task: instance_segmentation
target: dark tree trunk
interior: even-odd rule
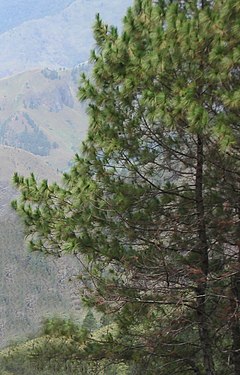
[[[206,292],[207,286],[208,264],[208,245],[205,221],[205,214],[203,198],[203,166],[204,162],[203,151],[203,141],[201,136],[197,136],[197,153],[196,176],[195,187],[196,201],[198,240],[199,238],[198,253],[198,266],[201,270],[203,275],[198,282],[196,290],[197,306],[197,317],[200,341],[203,354],[203,362],[206,375],[215,375],[214,365],[212,352],[211,339],[209,329],[208,317],[206,309]]]
[[[232,293],[233,297],[232,302],[232,322],[231,326],[232,336],[232,358],[234,366],[235,375],[239,375],[240,373],[240,272],[238,271],[232,278]],[[240,227],[239,227],[237,235],[238,235],[238,245],[237,243],[238,251],[238,267],[240,267]]]

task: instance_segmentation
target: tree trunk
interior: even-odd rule
[[[205,214],[203,198],[203,166],[204,162],[203,151],[203,142],[202,137],[198,134],[197,141],[197,153],[196,176],[195,186],[197,219],[199,245],[198,248],[198,267],[201,269],[203,276],[199,281],[196,289],[197,307],[197,317],[200,341],[203,354],[203,361],[206,375],[215,375],[214,364],[213,359],[211,342],[208,319],[206,308],[206,292],[207,286],[208,264],[208,245],[205,221]]]
[[[232,321],[231,325],[232,337],[232,359],[234,366],[234,371],[235,375],[240,375],[240,318],[240,272],[238,271],[232,278],[232,284],[231,288],[233,297],[232,308]],[[237,235],[238,237],[238,245],[237,243],[238,251],[238,257],[237,261],[238,263],[238,267],[240,267],[240,228],[239,226]],[[239,216],[240,219],[240,215]]]

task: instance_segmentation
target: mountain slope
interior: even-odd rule
[[[110,2],[99,0],[75,0],[74,2],[54,16],[47,16],[41,19],[28,21],[15,28],[0,35],[1,54],[0,59],[0,76],[5,76],[32,69],[36,67],[43,67],[47,66],[52,67],[60,66],[65,67],[71,67],[89,58],[89,51],[93,46],[92,27],[96,13],[100,13],[102,18],[110,24],[119,25],[121,20],[125,13],[127,8],[133,2],[130,0],[114,0]]]
[[[0,347],[4,346],[10,342],[17,339],[26,337],[30,334],[33,334],[39,327],[43,318],[54,315],[79,317],[79,313],[71,298],[70,288],[67,276],[76,271],[76,267],[71,259],[54,260],[53,258],[47,258],[40,254],[30,254],[27,250],[24,244],[22,228],[18,221],[12,217],[5,218],[0,218],[0,247],[1,253],[0,276]]]
[[[54,68],[57,67],[71,67],[89,57],[89,49],[93,43],[91,26],[98,11],[108,23],[118,24],[131,0],[114,0],[110,2],[105,0],[54,0],[50,2],[43,0],[36,2],[25,0],[24,8],[34,4],[33,8],[22,14],[20,10],[23,0],[10,0],[3,11],[1,3],[2,18],[6,17],[6,23],[2,22],[2,32],[12,26],[17,27],[0,34],[1,51],[0,62],[0,77],[11,76],[0,80],[0,248],[1,255],[0,270],[0,347],[12,340],[36,332],[43,317],[55,315],[71,315],[81,320],[79,298],[74,282],[69,285],[69,275],[78,275],[78,265],[75,259],[53,260],[38,254],[30,255],[25,248],[23,229],[10,208],[10,202],[16,193],[11,186],[10,180],[14,171],[27,175],[33,171],[39,178],[60,179],[56,169],[64,170],[78,148],[80,142],[86,133],[87,121],[84,108],[76,99],[79,72],[90,68],[84,66],[70,70]],[[9,13],[12,17],[12,23],[7,19]],[[19,14],[19,18],[13,11],[13,7]],[[16,25],[24,21],[20,26]]]
[[[80,307],[79,299],[74,285],[70,285],[68,280],[70,275],[77,274],[78,265],[75,259],[54,259],[38,254],[30,254],[26,248],[22,226],[15,214],[10,207],[10,203],[16,193],[10,183],[13,173],[17,170],[20,174],[29,175],[33,170],[38,179],[47,178],[51,181],[59,181],[60,175],[44,161],[42,157],[33,155],[23,150],[0,145],[0,157],[1,161],[0,170],[0,252],[1,256],[0,269],[0,348],[17,339],[26,337],[35,332],[39,327],[43,318],[54,315],[67,316],[71,315],[77,319],[81,316],[78,311]]]
[[[87,66],[68,71],[55,71],[48,69],[31,71],[9,78],[0,80],[0,141],[4,144],[0,144],[0,251],[1,255],[0,270],[0,348],[13,340],[26,337],[37,330],[43,317],[55,315],[81,317],[79,311],[81,307],[75,286],[69,285],[68,279],[72,274],[77,274],[78,265],[75,259],[62,259],[58,260],[47,258],[38,254],[29,254],[25,247],[22,226],[16,218],[15,213],[11,211],[10,203],[16,193],[11,184],[11,178],[15,171],[26,176],[33,172],[39,179],[48,178],[51,182],[61,179],[57,169],[65,169],[86,131],[87,123],[84,108],[76,99],[78,75],[80,70],[88,70]],[[42,139],[50,147],[47,155],[41,155]]]
[[[74,1],[72,0],[41,0],[37,1],[29,0],[10,0],[0,2],[0,33],[1,33],[19,25],[23,22],[33,19],[41,18],[47,15],[53,15],[60,11]]]
[[[80,71],[89,69],[86,65],[72,70],[57,71],[48,69],[25,72],[18,75],[0,80],[0,144],[11,146],[16,148],[20,148],[40,156],[55,168],[61,169],[66,169],[68,161],[70,161],[78,149],[80,142],[86,133],[87,127],[87,117],[85,113],[84,107],[77,99],[77,84]]]

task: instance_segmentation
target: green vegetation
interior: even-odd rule
[[[167,1],[136,0],[124,19],[123,33],[119,34],[116,28],[105,25],[98,16],[94,30],[97,47],[92,53],[93,78],[83,75],[79,95],[80,99],[88,102],[90,125],[87,138],[69,173],[64,175],[64,186],[37,182],[33,174],[28,179],[15,174],[13,181],[22,193],[20,200],[13,202],[13,206],[24,219],[28,238],[32,250],[54,255],[75,254],[83,265],[79,279],[85,304],[111,317],[112,323],[92,333],[85,329],[63,321],[45,331],[50,339],[36,357],[45,363],[52,360],[60,366],[63,359],[73,364],[89,363],[89,375],[93,364],[114,366],[113,371],[118,371],[118,365],[126,365],[128,374],[235,375],[240,374],[240,226],[239,181],[240,140],[239,134],[240,96],[239,86],[240,78],[239,20],[240,5],[238,0]]]
[[[55,374],[66,375],[92,374],[107,375],[128,375],[130,372],[126,365],[122,364],[115,365],[109,364],[107,360],[89,362],[84,359],[91,348],[85,346],[84,341],[89,338],[94,348],[94,343],[98,341],[100,337],[109,335],[109,331],[115,331],[110,326],[106,329],[99,329],[92,334],[87,330],[78,326],[71,321],[55,318],[56,319],[47,320],[44,324],[41,334],[38,338],[29,340],[25,343],[18,343],[0,352],[0,366],[1,374],[5,371],[10,371],[12,375],[32,375],[33,372],[38,375],[51,375]],[[79,361],[78,357],[83,357]]]
[[[84,328],[85,328],[90,331],[94,331],[97,327],[97,325],[96,318],[95,318],[93,313],[91,309],[89,309],[83,321],[82,326]]]

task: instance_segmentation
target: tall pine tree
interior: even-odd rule
[[[31,249],[53,254],[72,253],[84,263],[82,278],[83,297],[87,304],[103,312],[112,314],[118,327],[115,335],[109,335],[89,352],[89,358],[132,363],[137,374],[197,374],[201,375],[240,374],[240,324],[239,320],[240,278],[240,258],[239,153],[240,59],[239,39],[240,31],[240,5],[238,0],[193,1],[136,0],[133,7],[129,9],[124,20],[123,32],[119,34],[116,28],[107,26],[97,15],[94,31],[97,48],[92,52],[93,74],[91,79],[83,75],[78,98],[87,101],[90,124],[87,138],[69,173],[64,175],[64,186],[48,185],[47,181],[38,184],[34,176],[26,179],[15,174],[14,181],[22,193],[21,198],[12,204],[24,218]]]

